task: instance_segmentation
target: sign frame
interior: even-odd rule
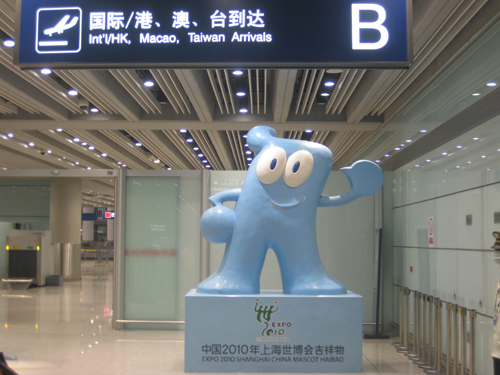
[[[235,69],[239,68],[258,69],[277,69],[338,68],[381,69],[403,69],[408,68],[413,61],[413,41],[412,34],[413,30],[412,17],[413,10],[411,0],[403,0],[406,5],[406,42],[407,46],[406,61],[263,61],[251,62],[242,60],[240,61],[213,61],[199,62],[187,61],[177,62],[173,61],[167,62],[121,62],[117,61],[113,62],[66,62],[62,61],[54,62],[20,62],[21,11],[23,0],[17,0],[15,32],[16,42],[14,54],[14,65],[18,66],[22,69],[35,69],[48,67],[55,69],[119,69],[123,68],[140,69],[157,69],[161,68],[174,69]],[[363,0],[360,0],[360,2],[367,3]],[[78,5],[67,5],[76,7]]]

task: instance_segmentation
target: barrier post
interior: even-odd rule
[[[476,314],[476,310],[471,310],[470,331],[470,372],[469,372],[471,375],[475,375],[475,323],[477,315]]]
[[[466,321],[467,309],[461,306],[460,310],[462,318],[461,336],[462,340],[461,345],[461,375],[465,375],[466,373],[467,364],[466,357]]]
[[[452,354],[451,347],[451,317],[452,305],[451,303],[447,303],[447,352],[446,357],[447,355],[446,366],[446,375],[450,375],[451,369],[451,352]]]

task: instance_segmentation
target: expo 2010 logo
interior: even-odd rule
[[[266,326],[262,329],[261,334],[263,337],[282,336],[285,334],[285,328],[288,328],[292,326],[292,322],[276,321],[272,321],[272,315],[276,313],[280,309],[279,302],[275,300],[274,304],[266,305],[261,305],[258,298],[256,300],[254,310],[256,313],[256,320],[260,323],[264,324]]]

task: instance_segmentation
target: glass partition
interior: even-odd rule
[[[170,321],[184,321],[184,296],[190,289],[195,288],[200,281],[200,233],[199,229],[201,186],[201,178],[187,177],[140,177],[128,176],[126,182],[125,264],[124,305],[124,319],[129,320]],[[127,324],[127,328],[175,328],[177,325],[147,325]]]

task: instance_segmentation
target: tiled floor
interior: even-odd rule
[[[0,350],[9,356],[16,356],[17,360],[8,361],[9,365],[21,375],[78,375],[83,374],[100,375],[145,374],[150,375],[163,374],[184,374],[184,338],[183,331],[116,331],[111,328],[112,282],[112,266],[98,267],[89,262],[82,267],[82,281],[65,282],[62,287],[48,287],[34,288],[23,291],[0,290]],[[392,340],[365,340],[363,346],[363,374],[425,374],[404,355],[398,353],[391,344]]]

